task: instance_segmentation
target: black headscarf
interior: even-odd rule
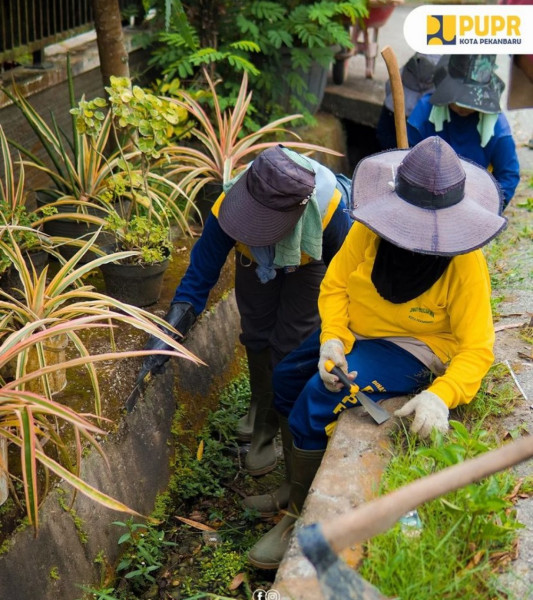
[[[381,297],[393,303],[398,304],[412,300],[427,290],[442,276],[453,257],[438,256],[418,253],[398,247],[381,238],[371,276],[371,280]]]

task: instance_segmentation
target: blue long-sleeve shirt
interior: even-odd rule
[[[427,137],[437,135],[449,143],[458,155],[471,160],[485,168],[491,167],[491,172],[501,187],[504,198],[504,208],[509,203],[513,196],[520,179],[518,158],[510,126],[504,114],[500,113],[494,129],[494,134],[485,147],[481,147],[481,138],[477,129],[478,119],[478,112],[462,117],[450,110],[451,120],[444,122],[442,131],[436,133],[434,124],[429,121],[429,116],[433,106],[430,102],[431,94],[426,94],[419,101],[413,110],[407,122],[407,130],[409,145],[413,146]]]
[[[212,212],[206,220],[202,234],[194,246],[190,255],[190,263],[184,275],[177,288],[172,303],[182,301],[191,303],[197,315],[205,309],[209,293],[217,282],[228,255],[237,242],[223,231],[216,217]],[[327,266],[342,244],[352,224],[344,199],[342,196],[323,231],[322,258]]]

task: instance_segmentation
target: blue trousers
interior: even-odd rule
[[[295,350],[290,353],[275,367],[273,375],[274,403],[276,410],[289,419],[289,425],[295,444],[298,448],[310,450],[324,448],[341,412],[357,405],[357,399],[353,397],[344,389],[338,392],[331,392],[326,389],[318,372],[319,351],[320,347],[319,330],[310,336]],[[431,373],[424,364],[407,351],[386,340],[374,339],[357,341],[352,350],[346,357],[349,372],[357,371],[356,383],[374,402],[396,396],[415,393],[426,387],[430,383]]]

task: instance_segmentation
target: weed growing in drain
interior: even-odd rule
[[[366,556],[360,569],[361,575],[380,589],[383,594],[400,597],[404,600],[418,600],[468,598],[504,598],[498,587],[497,572],[514,557],[516,533],[521,524],[517,522],[512,500],[516,494],[519,483],[512,471],[504,471],[421,506],[419,512],[423,525],[416,535],[404,533],[399,524],[387,532],[374,538],[367,543]],[[446,438],[436,433],[431,441],[424,444],[399,432],[393,442],[394,453],[382,480],[382,493],[386,493],[414,480],[487,451],[496,445],[488,432],[480,427],[469,431],[463,424],[451,420],[451,432]]]
[[[219,402],[219,408],[208,416],[207,422],[198,439],[198,446],[194,451],[184,446],[180,447],[174,468],[174,472],[169,490],[171,495],[171,503],[178,507],[182,502],[199,497],[221,497],[224,493],[224,483],[234,478],[238,470],[233,457],[239,448],[234,433],[238,419],[245,410],[249,400],[250,390],[247,376],[243,375],[230,383],[222,392]]]
[[[118,545],[124,545],[125,551],[117,568],[117,573],[124,574],[124,578],[129,581],[133,589],[141,589],[147,582],[154,583],[155,579],[153,573],[161,567],[165,548],[169,546],[177,545],[164,539],[166,533],[149,525],[134,523],[131,519],[126,522],[114,521],[114,525],[128,529],[118,540]]]
[[[86,594],[84,597],[88,600],[120,600],[114,595],[115,589],[112,587],[108,588],[96,589],[89,586],[81,586],[83,590]]]
[[[237,574],[243,571],[247,565],[246,557],[242,554],[235,551],[231,544],[225,543],[215,547],[206,547],[198,559],[200,570],[198,577],[186,576],[182,583],[182,590],[185,597],[197,594],[199,590],[209,590],[215,594],[222,594],[226,592]]]
[[[135,600],[138,596],[138,592],[142,592],[149,585],[156,582],[155,574],[163,565],[166,550],[170,546],[176,546],[174,542],[165,540],[165,532],[149,524],[134,523],[131,518],[125,522],[117,521],[112,523],[125,529],[125,533],[119,538],[118,543],[123,548],[122,557],[116,569],[117,576],[124,577],[117,588],[104,586],[98,589],[87,586],[81,586],[85,593],[84,600]]]
[[[532,345],[533,345],[533,326],[528,326],[519,330],[519,337],[524,340],[527,344]]]
[[[235,460],[237,445],[234,434],[237,421],[247,408],[250,393],[247,372],[244,371],[221,392],[218,409],[209,415],[205,426],[198,438],[196,449],[180,445],[173,467],[174,471],[168,490],[158,498],[157,505],[152,517],[161,524],[159,528],[128,522],[116,522],[128,531],[118,540],[124,549],[121,561],[116,570],[116,585],[112,588],[109,581],[103,581],[100,588],[83,587],[85,594],[83,600],[138,600],[150,586],[155,587],[161,578],[171,577],[166,585],[179,587],[179,597],[188,600],[200,598],[224,599],[223,592],[230,593],[233,598],[248,598],[252,595],[248,582],[248,567],[245,553],[261,534],[252,524],[256,516],[224,497],[224,508],[218,508],[216,503],[222,499],[226,490],[225,485],[236,477],[239,469]],[[202,543],[202,530],[186,525],[176,527],[176,516],[185,514],[199,502],[204,506],[212,501],[207,518],[210,527],[216,528],[216,543]],[[170,575],[162,568],[169,544],[173,546],[173,561],[177,561],[178,567],[170,567]],[[183,416],[178,413],[173,428],[178,439],[182,430],[180,420]],[[229,592],[233,584],[240,589]],[[169,538],[178,542],[168,542]]]

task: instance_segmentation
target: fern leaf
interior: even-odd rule
[[[257,53],[261,51],[260,47],[257,43],[247,40],[240,40],[230,44],[229,47],[233,49],[240,50],[247,52],[255,52]]]
[[[251,62],[240,56],[236,55],[228,55],[227,58],[229,64],[235,68],[240,71],[245,71],[251,75],[258,76],[260,72]]]
[[[279,49],[284,46],[292,47],[293,43],[292,40],[292,36],[287,32],[283,30],[268,30],[267,35],[268,40],[274,48]]]
[[[272,23],[280,20],[286,15],[286,9],[278,3],[265,1],[256,1],[258,2],[253,2],[250,8],[251,14],[260,19],[265,19]]]
[[[245,35],[249,35],[256,39],[260,37],[260,29],[257,24],[241,15],[239,15],[236,20],[236,24],[241,34]]]
[[[202,48],[190,56],[189,60],[193,65],[198,66],[202,65],[209,64],[221,61],[226,57],[225,53],[216,50],[212,48]]]

